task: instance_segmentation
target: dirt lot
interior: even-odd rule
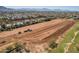
[[[0,46],[2,47],[13,42],[19,41],[20,42],[23,44],[24,44],[25,47],[32,52],[44,52],[45,50],[44,49],[48,47],[49,42],[52,41],[53,41],[53,39],[51,40],[49,39],[51,38],[59,36],[62,34],[74,24],[74,21],[72,20],[68,20],[62,19],[64,20],[57,19],[55,20],[54,20],[42,23],[37,24],[24,27],[23,27],[16,29],[12,30],[14,31],[9,31],[0,33]],[[29,32],[23,32],[28,29],[31,29],[33,31]],[[18,32],[21,32],[21,34],[18,34]],[[4,43],[2,42],[5,41]]]

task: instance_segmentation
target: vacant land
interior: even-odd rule
[[[59,53],[57,52],[61,53],[65,52],[66,53],[78,53],[79,51],[79,21],[75,21],[75,23],[73,27],[67,31],[65,35],[61,37],[60,41],[61,40],[62,40],[59,44],[57,48],[49,50],[49,52],[52,52]]]
[[[60,36],[72,26],[75,22],[73,20],[69,19],[70,20],[62,19],[64,20],[60,19],[58,19],[50,21],[37,24],[24,27],[23,27],[16,29],[12,30],[14,31],[9,31],[5,32],[7,31],[0,33],[0,48],[1,50],[5,48],[11,44],[15,42],[20,42],[23,46],[24,44],[24,47],[28,50],[30,50],[30,52],[45,52],[45,49],[47,49],[51,43],[49,42],[55,41],[59,39],[58,37]],[[32,31],[27,31],[29,29]]]

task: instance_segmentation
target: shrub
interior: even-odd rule
[[[54,42],[51,42],[53,43],[48,46],[53,49],[54,48],[56,48],[58,44]]]
[[[76,45],[76,48],[78,52],[79,50],[79,45]]]
[[[16,43],[15,46],[15,51],[17,52],[21,52],[22,46],[20,44]]]
[[[21,32],[18,32],[18,34],[21,34]]]
[[[10,46],[8,47],[7,47],[5,52],[8,53],[10,53],[13,49],[14,48]]]

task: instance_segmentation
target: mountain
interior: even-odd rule
[[[3,6],[0,6],[0,12],[12,12],[13,10],[14,9],[7,8]]]
[[[51,9],[45,8],[23,8],[19,9],[16,9],[16,11],[53,11]]]
[[[71,10],[63,9],[55,9],[43,8],[23,8],[19,9],[16,9],[16,11],[48,11],[61,12],[79,12],[79,11],[75,10]]]
[[[53,11],[51,9],[45,8],[27,8],[15,9],[9,8],[2,6],[0,6],[0,12],[6,12],[19,11]]]
[[[55,8],[57,9],[52,9],[52,6],[51,9],[47,8],[25,8],[15,9],[9,8],[2,6],[0,6],[0,12],[8,12],[21,11],[48,11],[61,12],[76,12],[76,10],[72,11],[72,10],[63,9],[59,9]],[[79,12],[79,11],[78,10],[78,12]]]

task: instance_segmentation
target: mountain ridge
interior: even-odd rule
[[[70,11],[70,10],[63,10],[63,9],[54,9],[53,10],[48,8],[20,8],[20,9],[12,9],[12,8],[7,8],[8,7],[0,6],[0,12],[12,12],[12,11],[55,11],[55,12],[74,12],[74,11]],[[75,12],[77,12],[75,11]]]

